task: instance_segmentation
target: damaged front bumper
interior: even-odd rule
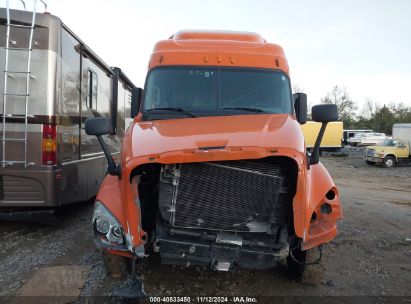
[[[139,258],[146,257],[145,249],[144,245],[143,245],[136,247],[134,247],[131,251],[126,244],[115,244],[111,243],[106,240],[102,239],[99,235],[95,234],[95,244],[96,244],[98,248],[109,251],[110,253],[128,257],[132,258],[137,257]]]
[[[154,245],[154,250],[160,253],[162,263],[167,264],[208,267],[214,270],[225,271],[232,270],[233,268],[264,269],[272,268],[280,261],[286,258],[289,253],[288,237],[285,231],[279,235],[279,239],[275,241],[271,240],[270,235],[261,235],[247,234],[242,236],[238,234],[230,233],[202,232],[190,231],[178,232],[173,229],[168,233],[157,236]],[[191,237],[186,235],[192,233]]]
[[[234,246],[215,244],[210,244],[202,242],[179,241],[171,239],[159,238],[157,245],[161,244],[161,259],[163,264],[173,264],[189,266],[205,266],[210,267],[215,270],[223,271],[227,271],[235,267],[254,269],[265,269],[274,267],[280,261],[284,259],[288,256],[288,245],[274,252],[268,249],[251,249],[238,246]]]

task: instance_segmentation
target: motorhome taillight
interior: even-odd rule
[[[42,165],[56,165],[57,161],[56,153],[57,149],[56,136],[56,125],[46,124],[43,125],[42,140]]]

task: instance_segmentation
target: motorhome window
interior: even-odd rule
[[[98,82],[98,78],[96,72],[90,69],[88,69],[88,74],[87,72],[88,77],[87,88],[87,106],[90,110],[91,109],[97,110],[97,102]]]
[[[183,117],[188,115],[203,116],[230,115],[261,114],[292,114],[292,100],[289,79],[283,72],[271,70],[244,68],[224,68],[174,67],[156,68],[149,73],[146,83],[143,112],[145,119],[159,119],[170,116]]]

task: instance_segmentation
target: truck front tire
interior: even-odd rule
[[[396,161],[394,157],[390,156],[387,156],[384,158],[383,165],[386,168],[392,168],[396,166]]]
[[[114,255],[109,253],[105,250],[103,250],[102,253],[104,266],[107,273],[109,275],[114,278],[117,278],[126,276],[130,274],[131,274],[132,268],[133,259],[117,255]]]
[[[306,266],[307,251],[304,251],[299,247],[296,248],[291,250],[286,260],[287,264],[288,274],[294,279],[299,279],[303,276]]]

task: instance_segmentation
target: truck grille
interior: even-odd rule
[[[281,203],[281,193],[285,193],[283,176],[281,172],[281,167],[277,164],[259,161],[248,160],[244,161],[212,162],[179,164],[171,166],[167,165],[162,168],[160,181],[159,206],[162,217],[171,226],[178,227],[232,231],[257,232],[269,232],[273,224],[280,224],[282,220],[284,207]]]
[[[369,157],[375,156],[374,155],[374,150],[372,149],[366,149],[366,153],[364,154]]]

